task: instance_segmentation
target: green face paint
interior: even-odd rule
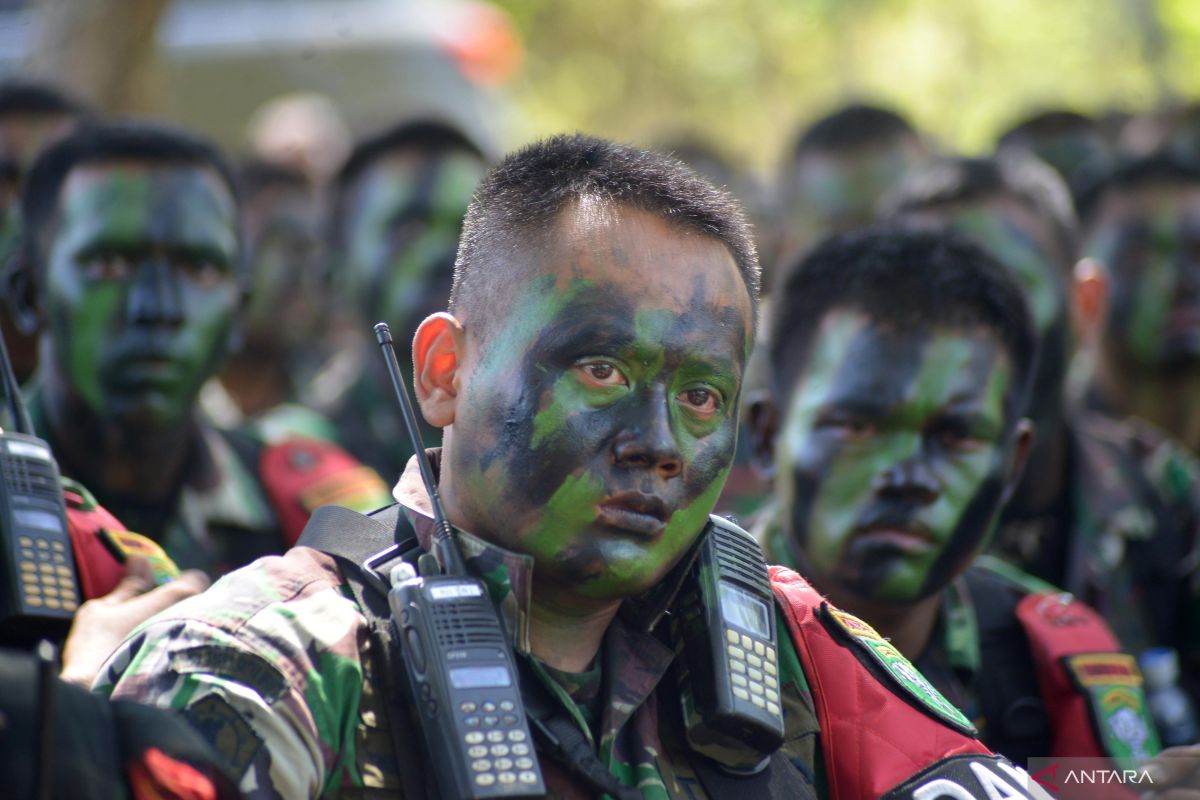
[[[891,603],[912,603],[941,589],[981,550],[999,509],[1010,451],[1004,419],[1011,377],[1010,361],[997,337],[989,331],[970,329],[897,330],[873,325],[858,312],[834,310],[825,317],[806,363],[787,401],[785,421],[777,445],[777,490],[788,522],[790,547],[818,588]]]
[[[486,171],[485,164],[472,154],[459,151],[438,152],[403,152],[381,158],[369,166],[348,191],[344,225],[344,249],[341,279],[348,297],[353,298],[359,313],[371,321],[385,320],[401,335],[410,336],[421,318],[446,307],[461,224],[475,187]]]
[[[1130,364],[1146,369],[1165,370],[1200,364],[1200,188],[1157,186],[1108,199],[1086,243],[1086,252],[1108,266],[1111,281],[1110,306],[1105,336],[1109,348]]]
[[[318,327],[322,299],[320,295],[320,229],[316,199],[306,187],[285,185],[266,187],[243,200],[243,217],[250,287],[246,306],[242,319],[247,349],[251,352],[274,352],[299,347],[310,341]]]
[[[724,483],[736,441],[737,400],[750,334],[749,297],[728,251],[719,241],[697,234],[685,234],[648,214],[622,209],[602,220],[564,211],[563,233],[549,248],[513,256],[536,261],[536,279],[512,290],[512,308],[491,331],[461,392],[446,447],[455,485],[445,490],[475,533],[535,558],[537,579],[582,597],[606,599],[629,596],[650,587],[675,564],[701,531]]]
[[[85,165],[72,170],[60,192],[57,215],[43,239],[43,305],[48,323],[46,333],[54,379],[47,382],[48,392],[67,392],[98,419],[124,426],[162,428],[177,425],[189,415],[202,382],[214,373],[227,348],[229,332],[238,303],[238,285],[232,268],[237,254],[236,210],[230,192],[215,173],[203,167],[121,161]]]

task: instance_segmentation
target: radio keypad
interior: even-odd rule
[[[520,717],[515,714],[516,704],[510,700],[482,700],[475,702],[461,702],[458,707],[463,725],[471,730],[463,734],[475,784],[481,788],[498,785],[533,784],[537,782],[536,764],[525,731],[519,727]]]
[[[727,661],[731,676],[732,692],[736,699],[750,702],[758,708],[764,708],[773,715],[780,715],[777,655],[774,647],[728,626],[725,630]]]
[[[20,549],[18,565],[23,599],[26,605],[32,608],[45,608],[70,612],[77,610],[79,601],[76,591],[73,572],[70,568],[64,543],[35,535],[23,535],[18,537],[17,543]]]

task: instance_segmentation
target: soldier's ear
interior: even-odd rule
[[[756,472],[764,479],[769,480],[773,479],[775,470],[774,445],[779,426],[779,417],[778,406],[766,391],[747,397],[746,406],[746,417],[752,444],[752,464]]]
[[[1073,271],[1072,294],[1072,311],[1073,323],[1081,343],[1088,344],[1095,342],[1100,337],[1108,310],[1109,292],[1110,288],[1108,277],[1103,265],[1094,258],[1083,258],[1076,264]]]
[[[412,350],[414,374],[414,387],[422,414],[431,426],[442,428],[454,423],[466,344],[465,332],[460,322],[448,312],[438,312],[427,317],[418,328],[414,337]]]
[[[39,330],[41,319],[38,298],[39,290],[34,263],[23,243],[17,247],[8,264],[4,265],[3,274],[3,294],[15,324],[22,334],[30,336]]]
[[[1013,431],[1014,443],[1005,477],[1005,486],[1003,496],[1003,504],[1007,503],[1018,484],[1023,474],[1029,457],[1036,432],[1036,425],[1029,418],[1021,418],[1016,424]]]

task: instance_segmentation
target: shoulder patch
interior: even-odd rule
[[[966,798],[984,800],[1024,800],[1047,797],[1042,791],[1033,789],[1033,780],[1028,773],[1000,757],[979,754],[954,756],[942,760],[927,768],[882,796],[881,800],[961,800]]]
[[[850,648],[869,671],[907,701],[963,734],[974,737],[978,735],[977,730],[962,712],[945,698],[900,652],[868,624],[857,617],[835,608],[823,602],[817,614],[832,635]]]
[[[227,701],[217,694],[210,694],[184,709],[182,713],[193,727],[212,745],[238,779],[243,776],[258,754],[264,743],[246,720]]]
[[[1160,746],[1142,687],[1142,676],[1132,655],[1116,652],[1064,655],[1063,664],[1074,685],[1086,699],[1094,732],[1106,751],[1121,768],[1131,768],[1158,752]]]
[[[287,682],[283,674],[263,657],[231,647],[216,645],[201,645],[173,652],[169,656],[170,670],[181,675],[197,673],[209,674],[234,681],[252,688],[269,704],[273,704],[287,690]]]

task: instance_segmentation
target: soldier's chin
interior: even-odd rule
[[[182,424],[187,416],[187,408],[182,408],[178,401],[161,393],[153,392],[147,392],[134,396],[113,397],[109,406],[111,410],[107,415],[113,423],[124,429],[149,432],[173,430]]]

